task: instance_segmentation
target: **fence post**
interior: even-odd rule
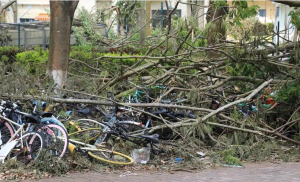
[[[18,47],[20,50],[20,22],[18,25]]]
[[[24,27],[23,38],[23,46],[26,51],[27,43],[27,36],[25,28]]]
[[[42,35],[43,33],[42,41],[44,50],[46,50],[46,31],[44,27],[43,29],[42,32],[43,30]]]

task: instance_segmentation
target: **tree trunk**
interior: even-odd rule
[[[151,1],[149,0],[150,1],[146,1],[146,22],[150,22],[149,21],[151,18]],[[147,23],[146,28],[145,26],[146,30],[146,36],[151,36],[151,32],[150,23]]]
[[[228,6],[217,9],[215,4],[214,1],[210,0],[210,4],[206,18],[208,24],[209,23],[211,22],[211,25],[208,29],[207,41],[207,45],[210,47],[213,47],[215,43],[216,44],[220,43],[220,40],[226,40],[226,28],[224,24],[224,14],[225,16],[228,12]],[[207,52],[208,58],[217,58],[221,56],[218,53],[210,51]]]
[[[49,53],[49,57],[47,65],[47,74],[52,74],[55,84],[57,84],[57,88],[61,88],[65,85],[67,77],[67,73],[69,60],[70,44],[70,40],[71,28],[74,15],[76,8],[78,4],[79,0],[77,1],[50,1],[50,16],[51,20],[50,23],[50,36]]]
[[[145,19],[146,21],[145,16],[145,2],[143,1],[139,2],[141,3],[140,15],[139,20],[139,28],[143,27],[144,26],[146,22]],[[146,31],[145,27],[141,29],[140,32],[140,45],[143,46],[145,45],[145,38],[146,32],[144,31]]]
[[[17,15],[18,9],[17,2],[19,1],[15,0],[17,1],[12,5],[12,9],[14,16],[14,23],[17,23],[18,21],[18,16]]]

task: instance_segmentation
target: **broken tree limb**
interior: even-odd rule
[[[227,108],[242,102],[248,101],[261,90],[265,87],[270,83],[274,80],[273,79],[269,79],[271,80],[265,82],[262,84],[256,89],[248,96],[245,98],[237,100],[226,105],[221,107],[207,115],[202,118],[202,121],[204,121],[211,117],[212,116],[222,111]]]
[[[262,84],[257,88],[248,96],[246,98],[240,99],[223,106],[218,109],[211,112],[207,115],[202,118],[199,119],[192,123],[178,123],[168,126],[173,128],[175,127],[190,126],[194,126],[206,121],[206,120],[224,110],[232,106],[242,102],[248,101],[256,94],[262,89],[267,86],[267,85],[273,81],[273,79],[269,79],[271,80],[265,82]],[[166,128],[163,126],[157,126],[159,127],[155,127],[150,130],[152,132],[158,129]],[[203,108],[198,108],[201,109]]]
[[[97,100],[77,99],[65,99],[49,97],[35,96],[28,95],[20,96],[6,95],[2,95],[1,98],[4,99],[24,100],[29,100],[33,99],[46,100],[59,103],[77,103],[88,104],[99,105],[112,106],[117,105],[129,107],[131,108],[136,107],[157,107],[172,108],[176,108],[180,109],[198,111],[207,112],[211,112],[214,110],[204,108],[200,108],[185,106],[167,104],[153,103],[123,103],[111,101],[108,98],[107,101],[101,100],[102,101]],[[91,95],[89,96],[93,96],[95,95]],[[100,96],[95,96],[98,97]]]
[[[2,6],[0,8],[0,15],[4,10],[4,9],[8,8],[10,6],[17,1],[15,0],[11,0],[13,1],[10,1]]]

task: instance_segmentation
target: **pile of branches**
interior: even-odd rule
[[[153,115],[142,108],[174,108],[189,111],[195,115],[197,119],[187,119],[174,123],[159,117],[154,117],[161,123],[149,129],[149,133],[153,133],[164,128],[171,128],[185,141],[196,141],[189,138],[198,138],[201,145],[205,141],[219,146],[242,145],[252,145],[257,142],[268,140],[288,141],[296,144],[300,144],[297,138],[300,132],[298,125],[299,120],[300,99],[297,90],[299,83],[299,46],[297,42],[290,43],[288,42],[280,46],[271,43],[264,37],[258,37],[253,41],[240,40],[239,42],[222,40],[213,45],[201,46],[194,44],[199,39],[207,40],[202,36],[205,29],[192,39],[191,35],[195,28],[188,26],[177,29],[171,27],[171,20],[169,26],[163,34],[156,36],[151,36],[146,39],[146,45],[147,49],[143,55],[109,56],[103,56],[87,61],[70,59],[68,83],[64,89],[60,90],[60,94],[81,94],[95,99],[65,99],[61,97],[54,97],[52,81],[47,77],[38,77],[30,75],[15,65],[1,67],[0,76],[2,84],[1,93],[3,99],[25,100],[36,99],[44,100],[55,103],[78,103],[111,106],[125,106],[153,117]],[[167,89],[158,97],[153,99],[153,103],[125,103],[126,96],[136,90],[137,85],[148,87],[159,85],[164,85]],[[238,103],[245,103],[252,101],[254,97],[259,99],[255,100],[258,112],[246,117],[237,110]],[[162,104],[161,100],[169,96],[173,91],[182,97],[188,98],[188,102],[183,105]],[[266,88],[276,92],[273,98],[277,103],[268,109],[263,109],[261,99],[264,95],[268,95]],[[107,47],[120,50],[127,45],[138,46],[129,41],[131,35],[126,38],[108,42]],[[222,102],[219,108],[211,108],[209,104],[216,98]],[[110,100],[107,96],[107,91],[114,91],[116,100]],[[232,94],[238,98],[232,102],[227,98]],[[127,64],[125,60],[134,60],[134,64]],[[186,33],[184,37],[180,37],[183,29]],[[289,98],[289,93],[294,96]],[[177,5],[168,17],[176,9]],[[217,56],[206,56],[213,54]]]

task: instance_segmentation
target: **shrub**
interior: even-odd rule
[[[37,46],[33,49],[35,50],[25,51],[21,53],[19,53],[16,55],[17,61],[18,61],[24,65],[25,65],[29,62],[36,63],[45,63],[48,59],[48,55],[49,55],[48,51],[44,51],[41,47]]]
[[[92,46],[72,46],[71,49],[70,54],[70,58],[76,59],[78,60],[87,62],[93,60],[93,59],[98,57],[103,56],[103,53],[99,52]]]
[[[5,47],[0,47],[0,61],[3,62],[9,62],[7,61],[11,62],[11,63],[16,61],[16,55],[19,53],[23,52],[25,50],[21,49],[20,49],[16,46],[3,46]]]
[[[20,65],[26,66],[27,71],[32,74],[35,74],[37,71],[38,70],[42,71],[42,69],[39,69],[41,64],[45,64],[48,59],[49,52],[48,51],[44,51],[41,47],[37,46],[33,49],[35,50],[26,51],[19,53],[16,56],[17,61],[20,63],[22,64]],[[44,68],[45,66],[41,67]]]
[[[266,24],[268,33],[273,33],[274,29],[274,23],[268,23]]]

